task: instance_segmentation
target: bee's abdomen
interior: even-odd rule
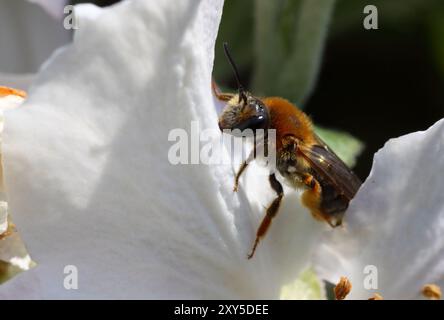
[[[342,217],[344,213],[348,207],[349,201],[344,195],[340,194],[334,186],[322,180],[318,182],[320,182],[321,190],[321,194],[320,209],[323,213],[323,214],[336,220],[336,224],[340,225],[342,221]]]

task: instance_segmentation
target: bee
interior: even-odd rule
[[[237,129],[243,130],[250,129],[254,131],[258,129],[275,129],[276,141],[274,146],[276,154],[276,169],[291,187],[304,190],[301,196],[301,202],[311,213],[315,219],[327,222],[332,228],[341,225],[344,213],[348,207],[350,200],[354,197],[361,185],[360,180],[314,131],[312,123],[308,116],[288,100],[278,97],[271,97],[259,98],[254,96],[242,86],[237,68],[229,52],[227,43],[224,43],[224,52],[233,70],[238,86],[238,94],[220,93],[213,80],[212,87],[215,96],[226,104],[219,117],[218,124],[221,131]],[[252,258],[260,241],[265,235],[271,224],[272,220],[277,214],[284,195],[283,188],[275,173],[269,173],[269,184],[276,194],[275,199],[268,205],[265,215],[257,231],[255,240],[247,259]],[[238,190],[239,180],[251,160],[255,158],[256,148],[260,145],[267,145],[267,134],[261,143],[256,144],[247,160],[242,163],[234,178],[234,191]]]

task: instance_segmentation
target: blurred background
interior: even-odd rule
[[[427,128],[444,116],[444,0],[335,0],[226,0],[216,50],[214,77],[224,90],[234,91],[236,88],[232,72],[223,54],[222,42],[227,41],[238,66],[245,86],[256,95],[278,95],[289,99],[307,112],[316,124],[322,127],[346,132],[363,142],[364,148],[356,162],[355,171],[364,180],[370,170],[374,153],[390,138]],[[38,24],[48,24],[47,43],[33,43],[32,38],[25,39],[28,47],[21,51],[11,49],[18,40],[11,38],[10,32],[0,30],[0,73],[34,73],[52,51],[70,39],[70,32],[63,29],[62,24],[39,8]],[[378,30],[367,30],[363,27],[364,7],[370,3],[378,8]],[[18,64],[3,61],[8,52],[21,52],[25,55],[33,51],[40,53],[33,55],[33,60],[24,56],[17,56]],[[0,20],[6,26],[8,17],[17,29],[24,28],[20,21],[4,10]],[[72,4],[90,2],[105,7],[119,1],[97,0],[93,1],[65,1]],[[17,6],[37,6],[24,0],[14,1]],[[21,20],[30,18],[24,15]]]
[[[274,87],[281,75],[264,75],[265,82],[256,80],[259,56],[264,54],[257,50],[268,50],[270,55],[277,55],[278,45],[268,42],[268,38],[256,35],[264,26],[264,20],[274,19],[275,28],[270,36],[289,43],[293,34],[298,31],[298,11],[304,1],[277,1],[277,13],[273,18],[265,15],[272,15],[272,8],[258,9],[262,1],[246,0],[226,0],[216,49],[215,78],[224,86],[235,88],[232,73],[223,54],[221,42],[228,41],[241,71],[242,80],[251,91],[259,95],[281,95],[295,102],[309,114],[315,123],[324,127],[347,131],[363,142],[365,147],[359,157],[354,170],[364,180],[371,168],[374,153],[390,138],[427,128],[444,116],[444,0],[407,0],[387,1],[337,0],[331,9],[330,20],[326,24],[326,35],[312,86],[302,98],[287,91]],[[363,26],[364,15],[363,10],[367,4],[374,4],[378,10],[378,30],[366,30]],[[272,65],[268,67],[278,73],[289,73],[292,77],[298,78],[299,69],[278,68],[283,64],[270,58]],[[291,59],[292,51],[300,49],[287,44],[288,51],[275,59]],[[316,31],[310,25],[303,31],[309,36],[316,37]],[[320,0],[325,3],[330,1]]]

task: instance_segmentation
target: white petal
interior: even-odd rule
[[[32,262],[18,233],[16,232],[9,233],[9,231],[7,236],[3,235],[0,240],[0,262],[8,262],[12,265],[18,267],[19,269],[13,272],[20,272],[20,270],[28,270],[31,266]],[[16,108],[23,103],[24,98],[15,94],[23,94],[23,92],[16,92],[7,88],[2,87],[0,90],[0,143],[3,134],[4,122],[3,112],[6,110],[10,110]],[[8,219],[8,204],[4,200],[6,199],[4,187],[3,174],[2,154],[0,148],[0,199],[2,199],[0,202],[0,235],[8,230],[10,223],[10,219]]]
[[[168,141],[169,130],[176,128],[189,129],[191,120],[200,120],[201,128],[217,128],[217,117],[210,87],[215,39],[222,9],[222,1],[139,1],[124,2],[107,9],[77,31],[74,42],[50,61],[38,77],[26,103],[22,107],[7,114],[3,147],[8,195],[13,218],[38,266],[0,287],[0,298],[279,298],[282,285],[293,280],[308,264],[314,241],[324,227],[298,206],[299,200],[294,192],[284,201],[284,208],[251,262],[246,259],[266,204],[272,195],[266,174],[253,167],[239,193],[232,193],[233,168],[226,165],[170,165],[167,152],[173,143]],[[78,268],[79,290],[64,290],[64,268],[69,264]],[[252,199],[249,205],[244,189]]]
[[[97,19],[98,17],[102,12],[101,8],[93,4],[89,3],[83,3],[75,6],[75,16],[77,20],[78,26],[79,29],[85,27],[86,24]]]
[[[3,130],[3,112],[6,110],[15,108],[22,104],[24,100],[23,97],[16,95],[9,95],[2,97],[0,91],[0,116],[1,114],[0,121],[0,134]]]
[[[5,73],[32,73],[37,71],[43,61],[45,61],[53,51],[71,40],[71,30],[64,30],[62,21],[52,19],[40,7],[25,1],[16,1],[0,0],[0,35],[1,43],[0,72]],[[0,83],[0,85],[6,85],[6,83]]]
[[[18,88],[27,92],[29,88],[34,79],[34,74],[28,73],[21,74],[7,73],[1,73],[0,71],[0,85],[14,88]]]
[[[4,126],[4,111],[16,108],[23,103],[24,99],[21,95],[24,95],[24,92],[19,92],[15,89],[11,89],[7,87],[2,86],[0,89],[0,144],[2,141],[2,137]],[[6,199],[4,185],[3,172],[2,153],[0,148],[0,201]],[[5,231],[5,225],[3,225],[1,221],[5,222],[7,218],[7,205],[6,208],[2,207],[5,210],[0,210],[0,233]]]
[[[426,131],[413,133],[390,141],[375,156],[372,171],[350,206],[345,218],[346,228],[340,232],[333,232],[326,241],[318,256],[320,274],[334,283],[343,275],[349,277],[354,286],[349,298],[369,298],[375,291],[387,299],[418,298],[422,287],[428,283],[435,283],[444,279],[444,180],[442,174],[444,167],[444,120],[441,120]],[[375,265],[378,273],[378,288],[374,290],[366,290],[364,281],[370,279],[363,269],[368,265]]]
[[[7,203],[3,201],[0,201],[0,235],[6,231],[8,227],[8,221],[7,216],[8,218],[7,207]]]
[[[56,19],[60,19],[62,18],[64,14],[63,10],[66,4],[67,5],[68,4],[68,0],[29,0],[27,1],[41,5],[50,15]]]

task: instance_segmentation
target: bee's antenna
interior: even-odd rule
[[[229,52],[228,46],[227,42],[224,42],[223,45],[225,54],[234,72],[238,87],[239,95],[239,102],[242,100],[247,101],[244,88],[240,81],[238,70]]]

